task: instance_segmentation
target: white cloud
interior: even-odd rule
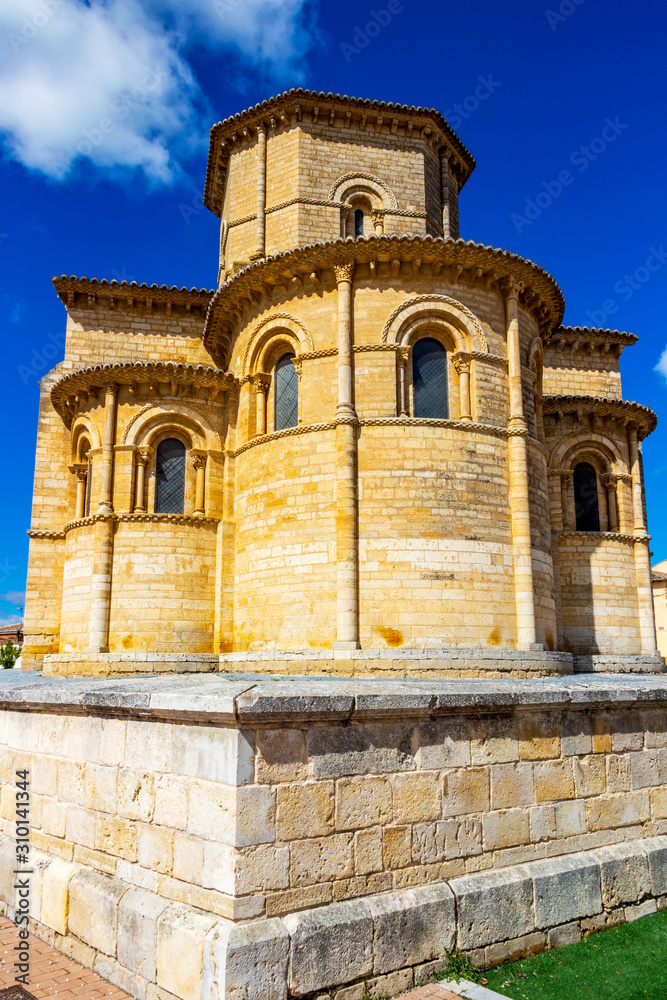
[[[661,374],[667,379],[667,347],[666,347],[656,365],[654,370],[658,371]]]
[[[197,44],[211,50],[232,49],[250,65],[270,69],[275,76],[287,72],[310,42],[302,23],[305,0],[143,0],[21,0],[3,0],[0,9],[0,126],[9,154],[26,166],[54,178],[64,178],[77,158],[86,157],[99,167],[141,169],[150,180],[167,184],[179,170],[173,154],[205,141],[210,115],[202,116],[206,104],[187,57]]]
[[[23,606],[25,602],[25,597],[26,595],[25,591],[8,591],[10,592],[0,593],[0,601],[6,602],[17,605]]]

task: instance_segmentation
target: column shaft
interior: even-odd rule
[[[441,165],[441,195],[443,236],[445,239],[451,236],[450,224],[449,185],[450,187],[449,165],[447,153],[447,149],[441,151],[440,159]]]
[[[258,129],[257,146],[258,165],[257,170],[257,241],[256,254],[261,257],[265,255],[265,220],[266,198],[266,128],[261,124]]]
[[[113,449],[115,437],[116,406],[118,387],[114,385],[107,385],[105,389],[105,401],[104,432],[102,445],[100,498],[97,512],[113,512],[113,507],[112,489],[113,485]]]
[[[98,516],[94,526],[94,541],[92,571],[90,592],[91,596],[88,638],[88,645],[84,651],[93,653],[108,652],[108,647],[113,553],[113,521],[111,516]]]
[[[336,487],[337,633],[334,648],[350,649],[359,648],[358,603],[358,529],[356,413],[353,404],[352,381],[352,279],[354,264],[335,266],[338,291],[338,397],[336,429],[337,470]]]
[[[533,570],[527,447],[527,429],[524,416],[521,371],[518,307],[518,287],[514,281],[507,286],[506,300],[507,320],[507,344],[509,368],[510,410],[508,449],[509,481],[509,493],[513,554],[517,632],[517,644],[519,649],[530,649],[536,645],[536,627]]]

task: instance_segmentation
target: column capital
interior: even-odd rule
[[[573,470],[558,470],[557,474],[559,477],[562,485],[567,486],[571,481],[573,477]]]
[[[136,459],[137,463],[143,466],[147,465],[152,455],[154,450],[151,448],[139,448],[136,454]]]
[[[409,345],[398,347],[397,356],[398,362],[402,367],[406,367],[410,360],[412,348]]]
[[[355,268],[355,261],[344,263],[342,263],[331,265],[334,272],[337,285],[343,282],[352,280]]]
[[[271,375],[268,373],[259,372],[252,375],[248,379],[257,390],[266,391],[271,382]]]
[[[74,463],[68,466],[68,468],[71,473],[76,475],[78,480],[81,481],[85,480],[88,470],[88,462],[84,463]]]
[[[608,473],[601,475],[601,482],[607,489],[611,489],[615,490],[620,477],[616,474],[612,473]]]
[[[207,454],[200,452],[195,452],[191,457],[191,462],[196,471],[205,467],[207,462]]]
[[[464,352],[458,352],[451,355],[451,360],[454,367],[458,374],[466,373],[470,373],[471,356]]]
[[[503,279],[501,286],[503,292],[504,292],[506,299],[513,299],[518,300],[519,295],[524,291],[524,283],[517,280],[517,279],[510,275]]]
[[[119,389],[119,384],[112,382],[104,382],[103,389],[105,396],[112,395],[115,397],[118,395]]]

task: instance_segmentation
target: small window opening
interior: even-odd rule
[[[361,209],[356,209],[354,215],[355,237],[364,236],[364,211]]]
[[[156,458],[156,490],[155,513],[163,513],[184,514],[186,455],[186,449],[183,443],[176,439],[165,439],[158,446]]]
[[[577,531],[600,531],[597,475],[593,466],[585,461],[576,465],[573,472],[573,481],[575,501],[576,527]]]

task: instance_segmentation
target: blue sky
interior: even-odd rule
[[[622,357],[624,394],[663,413],[667,402],[667,334],[662,310],[667,288],[667,236],[664,42],[667,14],[658,0],[631,6],[614,0],[448,4],[427,0],[319,0],[105,0],[4,0],[0,16],[0,169],[2,176],[0,321],[6,358],[1,418],[8,437],[1,505],[0,621],[12,621],[25,583],[39,378],[62,357],[65,314],[50,283],[56,273],[212,287],[216,281],[218,222],[201,204],[210,124],[292,86],[435,107],[448,117],[479,163],[461,196],[461,236],[515,251],[538,262],[555,276],[567,298],[565,322],[635,331],[641,340]],[[667,558],[667,525],[662,517],[667,476],[667,427],[661,424],[644,445],[649,518],[656,561]],[[527,220],[526,207],[546,187],[555,197],[535,218]],[[567,169],[573,180],[558,192],[557,177]]]

